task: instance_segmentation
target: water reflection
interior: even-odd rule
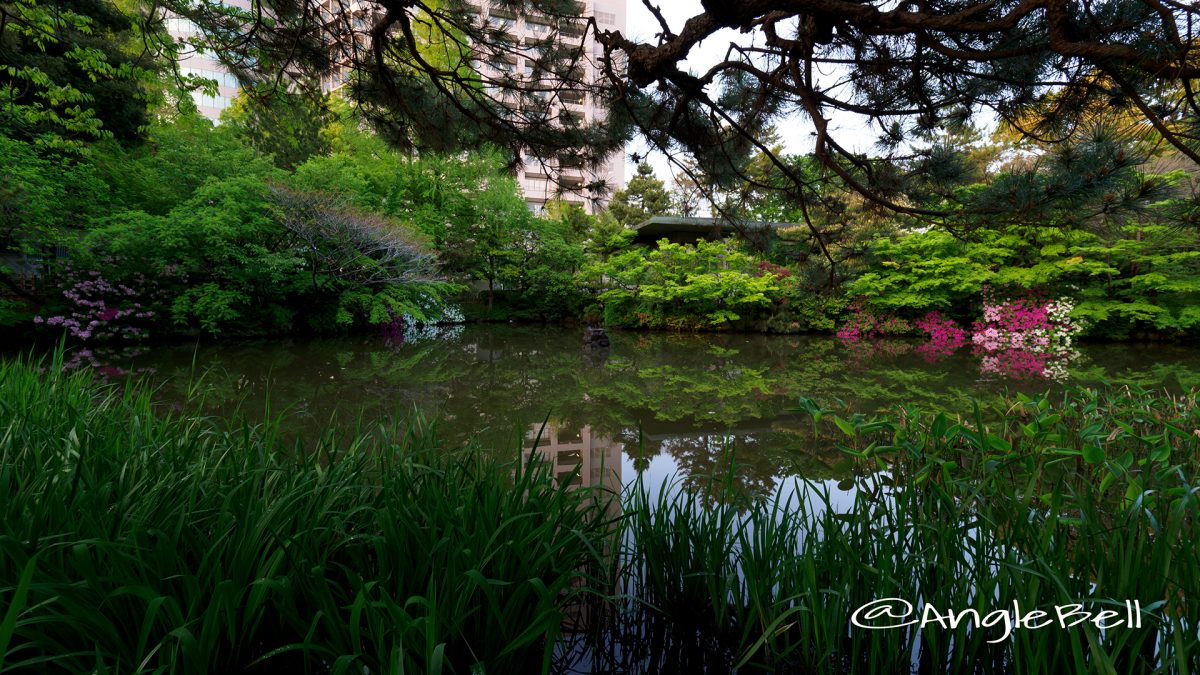
[[[300,436],[410,415],[415,411],[438,422],[441,439],[452,446],[472,438],[502,454],[527,444],[529,430],[549,417],[555,423],[546,442],[586,433],[589,452],[600,452],[626,482],[642,474],[651,483],[677,473],[697,488],[716,476],[733,479],[739,488],[753,494],[771,493],[782,477],[797,475],[816,480],[839,478],[845,465],[838,450],[813,437],[810,419],[791,410],[802,396],[833,406],[868,412],[901,403],[969,413],[971,398],[1005,387],[1034,392],[1061,384],[1002,378],[980,372],[978,357],[963,349],[930,363],[915,341],[888,341],[866,354],[847,349],[835,338],[725,334],[690,335],[611,333],[611,345],[601,351],[581,344],[580,329],[554,327],[468,326],[436,338],[415,337],[389,347],[377,335],[354,338],[152,348],[147,353],[104,356],[95,348],[79,361],[118,375],[140,371],[164,403],[202,405],[210,414],[231,415],[236,409],[252,417],[288,411],[292,432]],[[1200,385],[1200,350],[1180,345],[1083,345],[1066,382],[1092,384],[1104,381],[1178,390]],[[593,460],[580,454],[590,472]]]
[[[608,495],[619,496],[622,489],[622,445],[609,436],[598,433],[590,426],[577,426],[559,421],[529,424],[522,450],[524,460],[528,462],[536,455],[539,459],[548,463],[558,484],[570,487],[599,488]],[[611,501],[613,517],[619,515],[619,505],[615,499]]]

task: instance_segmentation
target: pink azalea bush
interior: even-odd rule
[[[921,319],[914,324],[928,335],[928,341],[917,348],[918,352],[924,356],[926,360],[931,362],[939,360],[955,352],[967,342],[967,332],[952,320],[935,310],[928,313]]]
[[[974,352],[981,357],[980,368],[983,373],[1025,379],[1032,378],[1065,379],[1069,362],[1080,356],[1073,346],[1074,339],[1084,330],[1081,323],[1070,318],[1075,305],[1068,298],[1044,299],[1033,292],[1014,299],[1001,299],[985,288],[982,320],[976,321],[969,332],[938,311],[931,311],[912,325],[927,335],[928,340],[916,349],[928,361],[937,361],[952,354],[970,341]],[[836,334],[850,351],[852,360],[861,360],[866,352],[877,352],[877,343],[870,339],[882,334],[905,332],[910,327],[902,320],[874,314],[856,302],[851,308],[851,315]]]
[[[857,300],[849,306],[850,316],[837,331],[837,337],[847,344],[852,344],[871,339],[883,335],[898,335],[908,332],[910,328],[908,322],[889,314],[878,314],[868,309],[861,300]]]
[[[849,306],[850,316],[835,333],[849,352],[849,360],[853,363],[859,364],[873,358],[884,356],[896,356],[909,350],[910,346],[901,342],[877,340],[882,335],[900,335],[909,331],[911,326],[905,321],[889,314],[878,314],[868,309],[862,301],[858,300]]]
[[[985,292],[983,319],[975,323],[972,338],[975,352],[982,355],[981,368],[984,373],[1006,375],[1021,378],[1041,377],[1051,379],[1064,379],[1067,374],[1066,366],[1080,354],[1073,347],[1074,340],[1083,329],[1082,324],[1070,318],[1074,305],[1068,298],[1047,300],[1032,294],[1016,299],[1000,300]]]

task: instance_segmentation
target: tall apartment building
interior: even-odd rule
[[[518,173],[518,182],[532,211],[541,212],[549,201],[557,199],[580,206],[592,214],[606,206],[612,192],[623,186],[625,157],[619,153],[594,171],[561,159],[541,161],[526,156]],[[535,46],[545,40],[555,29],[548,23],[531,18],[523,19],[504,7],[486,0],[467,0],[480,11],[480,18],[509,34],[519,56],[477,65],[491,78],[503,77],[505,73],[530,73],[534,70]],[[199,50],[186,52],[180,59],[181,72],[218,81],[218,90],[215,96],[199,92],[193,92],[200,113],[216,121],[237,94],[238,81],[211,55]],[[583,79],[590,83],[600,76],[598,62],[603,50],[581,24],[559,26],[557,38],[582,47],[586,62],[582,68]],[[594,16],[601,30],[626,30],[626,0],[578,0],[579,16]],[[585,124],[602,119],[603,109],[585,93],[562,92],[556,105],[562,109],[549,111],[551,117],[565,114],[574,116]],[[173,37],[182,38],[195,34],[197,29],[189,20],[171,17],[166,26]],[[345,76],[333,75],[322,85],[333,90],[345,82]],[[249,9],[251,0],[223,0],[228,4]],[[608,191],[590,191],[588,185],[603,184]],[[352,3],[364,8],[371,3]]]
[[[179,58],[179,68],[183,75],[191,75],[216,81],[218,86],[215,95],[197,91],[192,92],[193,98],[201,114],[215,121],[219,119],[221,112],[230,106],[238,92],[239,84],[236,79],[221,63],[214,55],[202,49],[184,47]],[[185,39],[198,34],[199,30],[190,20],[176,16],[166,19],[166,27],[170,35],[177,40]],[[223,4],[250,10],[250,0],[223,0]]]
[[[535,212],[540,212],[547,202],[556,199],[581,206],[589,213],[594,213],[606,206],[612,192],[624,185],[624,157],[622,153],[609,158],[605,164],[593,171],[566,161],[554,159],[539,161],[529,157],[524,158],[518,177],[526,201]],[[491,26],[510,34],[512,44],[524,47],[524,55],[481,64],[485,77],[500,78],[507,72],[529,75],[534,71],[537,45],[546,39],[555,29],[548,23],[532,17],[522,19],[503,6],[486,0],[471,0]],[[582,80],[591,83],[601,77],[599,61],[604,52],[591,33],[580,24],[559,24],[557,37],[571,45],[581,45],[586,63],[582,64]],[[594,16],[600,30],[626,30],[626,0],[577,0],[578,14],[582,16]],[[561,92],[548,116],[553,118],[563,114],[574,116],[584,124],[602,120],[603,109],[585,93]],[[593,192],[586,187],[596,183],[604,184],[609,190]]]

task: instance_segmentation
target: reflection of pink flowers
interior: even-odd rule
[[[931,311],[914,324],[929,335],[929,341],[917,348],[927,361],[935,361],[950,355],[966,342],[966,332],[953,321],[937,311]]]
[[[994,327],[990,327],[981,331],[977,331],[972,337],[973,343],[979,347],[987,351],[994,351],[999,349],[1001,336],[999,330]]]
[[[144,347],[126,347],[121,349],[100,348],[92,349],[80,349],[69,353],[69,358],[65,359],[62,367],[64,371],[68,371],[80,369],[89,369],[99,378],[103,380],[110,380],[135,375],[154,372],[154,368],[142,367],[129,369],[118,366],[116,362],[131,362],[146,351]]]
[[[1073,338],[1082,330],[1082,325],[1069,319],[1074,305],[1066,298],[1048,301],[1032,294],[1012,300],[998,301],[985,291],[983,321],[975,323],[972,341],[976,352],[984,355],[981,364],[981,372],[1023,378],[1040,377],[1058,379],[1065,377],[1067,364],[1079,355],[1072,347]]]
[[[1046,377],[1048,356],[1021,350],[1009,349],[998,352],[996,355],[982,357],[980,366],[983,373],[1012,377],[1019,379],[1034,379]]]

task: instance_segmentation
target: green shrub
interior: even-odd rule
[[[742,313],[769,306],[780,287],[777,276],[762,271],[756,258],[741,251],[735,243],[699,241],[695,244],[674,244],[662,239],[654,248],[634,248],[614,254],[605,261],[594,263],[584,271],[584,278],[601,290],[599,298],[604,304],[605,322],[611,325],[686,330],[722,327],[742,319]]]

